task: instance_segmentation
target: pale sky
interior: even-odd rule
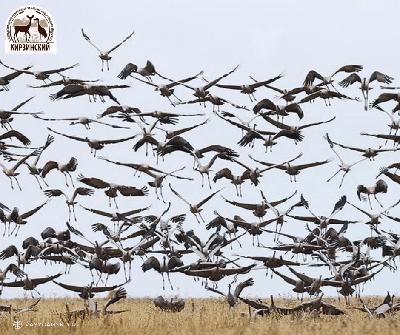
[[[228,125],[213,114],[211,103],[205,108],[196,104],[173,107],[151,87],[131,78],[123,81],[116,77],[129,61],[143,67],[147,60],[151,60],[160,74],[178,81],[204,70],[204,78],[212,80],[241,64],[237,71],[223,80],[222,84],[251,84],[250,75],[261,81],[284,73],[284,77],[275,83],[276,87],[288,89],[301,86],[308,71],[312,69],[328,76],[345,64],[362,64],[364,68],[360,75],[368,77],[375,69],[394,77],[394,85],[398,86],[398,28],[400,4],[392,1],[301,1],[112,1],[69,1],[68,6],[54,1],[34,1],[34,5],[42,7],[52,15],[56,25],[57,54],[5,54],[2,46],[1,60],[8,65],[19,69],[33,63],[35,70],[46,70],[80,63],[80,67],[64,72],[72,78],[101,79],[104,84],[130,84],[131,88],[112,91],[121,104],[139,108],[143,111],[161,110],[182,113],[206,113],[203,117],[182,118],[176,128],[199,123],[211,116],[211,123],[183,136],[196,148],[218,143],[239,151],[241,161],[253,165],[247,155],[275,164],[304,152],[298,164],[333,158],[333,163],[301,172],[296,183],[290,183],[288,175],[278,169],[265,173],[257,189],[247,181],[243,185],[243,198],[236,197],[235,187],[224,179],[212,184],[212,192],[226,186],[221,193],[228,199],[241,202],[257,203],[261,200],[260,189],[271,202],[298,191],[296,197],[278,208],[284,210],[297,201],[301,193],[309,201],[310,207],[317,215],[328,215],[341,195],[346,195],[349,201],[369,211],[368,203],[361,203],[356,196],[357,184],[373,186],[380,167],[398,161],[398,153],[382,153],[372,162],[366,161],[356,165],[344,180],[344,185],[339,190],[340,174],[329,183],[325,181],[337,171],[339,161],[322,137],[327,131],[333,140],[347,145],[364,147],[384,145],[384,141],[358,135],[362,131],[373,133],[388,133],[389,116],[374,110],[364,111],[362,102],[334,100],[329,108],[320,100],[302,105],[305,116],[299,124],[327,120],[336,115],[335,122],[303,130],[304,141],[296,145],[288,139],[282,139],[272,152],[266,153],[260,141],[252,148],[241,148],[236,144],[241,137],[241,131]],[[87,116],[93,118],[115,103],[111,101],[89,103],[87,96],[52,102],[48,96],[62,88],[33,89],[26,86],[43,84],[32,76],[24,75],[11,82],[9,92],[0,92],[0,109],[10,109],[31,96],[36,97],[20,110],[32,112],[44,112],[44,117],[62,117]],[[151,179],[147,176],[133,177],[134,170],[110,164],[92,157],[88,145],[55,135],[55,141],[42,155],[40,163],[52,160],[67,162],[72,155],[78,159],[78,169],[72,176],[96,177],[112,182],[143,187]],[[170,178],[165,181],[164,197],[173,204],[166,217],[186,212],[185,230],[193,229],[205,240],[209,234],[204,224],[199,225],[184,203],[169,191],[168,182],[188,200],[196,202],[210,194],[206,181],[202,190],[200,174],[192,170],[192,158],[183,154],[173,154],[160,161],[159,168],[165,172],[186,166],[180,175],[195,178],[191,183]],[[186,297],[211,297],[200,283],[181,274],[171,274],[173,289],[162,290],[162,277],[152,270],[144,274],[140,268],[142,260],[137,256],[133,262],[132,281],[126,288],[131,297],[166,295]],[[67,122],[47,122],[36,120],[29,116],[16,116],[12,127],[27,135],[35,146],[42,146],[48,134],[47,127],[72,135],[102,139],[127,137],[139,132],[138,126],[129,124],[132,130],[114,129],[93,124],[91,131],[79,126],[68,126]],[[0,237],[1,250],[13,243],[21,249],[21,241],[28,236],[40,237],[40,233],[47,225],[64,231],[68,212],[63,198],[54,198],[21,228],[17,237]],[[47,199],[25,167],[21,167],[20,181],[23,191],[11,190],[8,177],[0,175],[1,190],[0,201],[11,208],[17,206],[23,212],[39,205]],[[264,297],[271,295],[294,295],[290,287],[279,278],[266,276],[264,269],[237,277],[239,282],[253,276],[256,285],[244,291],[244,295]],[[135,140],[104,148],[97,154],[116,161],[156,164],[156,158],[150,154],[147,158],[143,147],[136,153],[132,150]],[[228,205],[218,195],[205,205],[202,214],[207,222],[214,218],[214,209],[227,218],[237,214],[250,222],[259,220],[248,211]],[[152,204],[152,208],[142,215],[159,214],[168,206],[155,198],[154,189],[150,188],[150,196],[141,198],[118,198],[119,208],[123,211]],[[383,295],[388,290],[395,295],[398,291],[394,274],[385,268],[376,279],[365,284],[364,294]],[[104,240],[102,233],[92,233],[90,225],[99,221],[113,227],[108,221],[76,207],[78,221],[70,223],[93,240]],[[134,30],[134,35],[111,55],[110,71],[101,72],[101,61],[96,50],[82,38],[81,27],[99,49],[109,49],[121,41]],[[252,248],[250,236],[241,239],[242,248],[235,244],[224,251],[229,258],[234,252],[243,255],[273,255],[269,249]],[[91,278],[88,271],[76,264],[70,273],[59,278],[61,282],[80,285],[90,284]],[[102,190],[96,190],[94,196],[77,199],[83,206],[114,211]],[[24,269],[32,277],[54,274],[65,269],[63,265],[45,265],[39,260]],[[251,110],[254,105],[248,97],[236,91],[213,88],[212,92],[239,105],[245,105]],[[378,196],[385,209],[400,198],[399,186],[384,177],[389,185],[388,194]],[[0,7],[0,21],[4,27],[10,14],[27,3],[20,1],[3,1]],[[72,195],[72,187],[66,188],[63,175],[52,171],[46,179],[51,188],[59,188]],[[348,236],[354,239],[362,239],[370,235],[369,227],[361,223],[348,228]],[[289,219],[281,231],[300,236],[307,234],[302,223]],[[347,205],[337,217],[366,222],[366,216]],[[70,293],[52,284],[37,288],[46,297],[70,295]],[[255,94],[258,101],[265,98],[284,104],[274,98],[276,92],[260,87]],[[347,164],[360,159],[360,155],[352,151],[336,148]],[[349,96],[363,98],[358,84],[339,90]],[[191,91],[183,87],[176,87],[176,95],[185,102],[192,99]],[[222,110],[230,111],[248,121],[254,113],[223,106]],[[24,293],[22,289],[4,288],[3,297],[21,297]],[[305,268],[301,270],[313,276],[330,276],[328,270]],[[371,102],[381,93],[380,84],[375,82],[369,96]],[[383,220],[382,229],[399,232],[396,223]],[[109,284],[122,283],[124,277],[122,268],[118,276],[110,277]],[[225,292],[232,279],[228,277],[218,283],[218,288]],[[260,237],[264,245],[274,246],[273,237],[264,234]],[[210,177],[226,165],[226,161],[217,160]],[[271,130],[275,128],[257,119],[257,128]],[[284,121],[293,126],[298,123],[297,116],[290,116]],[[228,164],[235,174],[242,174],[242,167]],[[0,269],[15,261],[14,257],[0,262]],[[336,84],[347,75],[340,72],[334,79]],[[196,256],[184,256],[185,264],[196,260]],[[308,215],[304,209],[295,209],[294,215]],[[400,216],[400,207],[389,212],[394,216]],[[373,213],[382,209],[373,200]],[[193,86],[204,84],[200,78],[192,82]],[[1,65],[0,76],[10,72]],[[326,294],[337,295],[334,289],[326,289]],[[382,106],[388,110],[394,107],[392,102]],[[104,122],[117,123],[116,119],[104,118]],[[248,265],[251,261],[243,259],[239,264]],[[155,83],[163,83],[162,78],[153,78]],[[212,156],[208,154],[202,163],[207,163]],[[74,235],[74,241],[87,243]],[[282,237],[280,241],[290,243],[290,239]],[[380,251],[372,254],[381,260]],[[343,254],[340,259],[348,259],[349,254]],[[85,186],[75,181],[75,186]]]

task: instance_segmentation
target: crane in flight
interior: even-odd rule
[[[106,51],[103,51],[101,50],[94,44],[93,43],[88,36],[84,31],[82,27],[81,30],[83,36],[85,40],[89,43],[95,48],[99,51],[99,58],[101,59],[102,63],[102,67],[101,71],[103,71],[104,60],[106,62],[107,66],[107,70],[109,70],[109,61],[112,57],[109,56],[109,54],[120,46],[130,38],[134,33],[134,31],[130,34],[120,43],[116,45],[110,49]]]

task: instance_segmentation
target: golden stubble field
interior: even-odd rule
[[[337,316],[329,316],[323,315],[316,317],[303,312],[297,316],[286,316],[275,314],[266,317],[248,318],[249,307],[241,301],[236,309],[230,309],[224,299],[186,299],[186,309],[179,313],[163,312],[155,307],[152,299],[126,299],[112,306],[108,310],[120,310],[129,309],[130,311],[120,314],[95,317],[78,318],[75,324],[67,325],[65,316],[67,303],[71,310],[83,309],[83,299],[42,299],[38,305],[37,312],[22,313],[17,315],[5,313],[0,318],[0,334],[80,334],[95,335],[108,334],[127,335],[208,334],[231,335],[242,334],[290,334],[294,335],[309,334],[364,334],[400,334],[400,320],[398,315],[390,315],[386,318],[369,320],[366,313],[346,307],[344,300],[327,298],[322,301],[333,304],[345,311],[347,315]],[[292,307],[298,305],[301,301],[292,299],[276,299],[275,304],[282,307]],[[15,300],[1,301],[1,304],[10,304],[14,307],[20,308],[28,306],[32,301]],[[378,297],[365,297],[364,302],[369,306],[374,306],[380,304],[384,298]],[[351,306],[360,306],[356,299],[351,299]],[[106,299],[98,299],[98,305],[100,309]],[[269,299],[264,299],[265,303],[269,304]]]

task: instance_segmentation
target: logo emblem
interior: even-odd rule
[[[14,329],[18,329],[17,330],[22,328],[22,322],[20,321],[14,321],[13,324]]]
[[[55,35],[56,29],[54,20],[48,12],[39,6],[25,6],[19,8],[10,15],[6,23],[6,30],[5,53],[56,53],[56,46]]]

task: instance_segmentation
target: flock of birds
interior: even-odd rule
[[[383,273],[396,270],[395,260],[400,254],[400,234],[380,228],[381,221],[400,222],[400,218],[390,214],[391,210],[400,204],[400,198],[391,200],[388,191],[400,183],[400,163],[396,162],[377,171],[376,184],[359,185],[354,191],[361,202],[355,205],[345,194],[332,204],[332,212],[317,216],[313,204],[307,201],[307,193],[296,191],[280,199],[269,199],[265,194],[265,176],[273,170],[280,170],[289,175],[290,183],[295,183],[304,169],[317,170],[335,160],[340,166],[327,183],[341,173],[340,188],[356,164],[375,160],[380,153],[398,151],[400,120],[395,118],[396,111],[400,110],[400,93],[391,93],[392,86],[383,86],[384,92],[371,101],[369,94],[373,84],[390,85],[395,79],[376,70],[368,77],[360,77],[363,65],[347,65],[324,77],[314,70],[308,72],[301,86],[289,89],[279,88],[279,82],[283,74],[261,82],[251,77],[251,84],[226,84],[239,65],[215,78],[199,80],[204,71],[182,79],[171,79],[158,72],[150,60],[142,68],[130,62],[117,75],[119,82],[131,78],[143,85],[152,87],[168,100],[171,108],[184,106],[186,113],[160,111],[144,112],[138,108],[121,104],[113,92],[117,89],[129,89],[130,85],[123,84],[103,85],[94,80],[70,78],[65,75],[79,64],[54,69],[39,71],[29,66],[23,68],[0,61],[1,68],[8,73],[0,77],[0,88],[4,94],[17,88],[19,76],[31,76],[43,84],[29,86],[29,90],[49,95],[51,101],[74,99],[86,94],[90,102],[111,102],[97,116],[71,117],[66,115],[48,117],[47,112],[26,111],[33,96],[11,108],[3,98],[0,113],[0,124],[4,131],[0,136],[0,166],[9,183],[8,192],[20,192],[23,188],[19,178],[32,174],[43,193],[43,202],[21,213],[17,204],[7,204],[7,187],[3,180],[0,215],[4,228],[0,257],[3,265],[0,274],[1,291],[20,288],[39,294],[44,284],[52,282],[67,290],[76,292],[88,302],[96,293],[119,289],[118,300],[127,296],[121,287],[135,278],[134,271],[156,271],[161,275],[164,291],[166,277],[173,291],[170,273],[191,276],[209,291],[226,297],[230,306],[235,308],[240,298],[257,309],[276,310],[273,300],[270,306],[239,297],[243,290],[255,284],[252,277],[240,283],[232,294],[231,287],[238,276],[262,269],[288,283],[296,294],[318,296],[317,301],[321,302],[323,287],[332,286],[346,299],[361,290],[361,285]],[[390,117],[388,133],[360,135],[376,137],[379,148],[360,148],[346,145],[326,132],[324,139],[334,158],[318,161],[297,163],[303,154],[298,154],[283,161],[270,162],[268,151],[275,151],[283,142],[301,145],[309,127],[323,128],[326,124],[335,122],[336,117],[304,124],[300,121],[307,116],[306,103],[323,99],[326,106],[332,106],[336,99],[359,102],[359,98],[346,95],[344,89],[356,83],[360,85],[366,113],[377,111]],[[65,155],[62,161],[44,160],[49,147],[56,146],[62,138],[87,144],[94,157],[91,170],[79,171],[77,157]],[[68,214],[60,212],[40,234],[26,237],[21,245],[6,245],[13,235],[21,234],[28,229],[31,216],[50,207],[57,197],[64,197]],[[200,148],[186,135],[196,132],[205,138],[212,122],[223,122],[223,127],[237,130],[237,138],[228,139],[232,145],[211,144]],[[49,131],[44,143],[32,143],[28,136],[13,128],[13,120],[23,117],[32,117]],[[113,175],[97,176],[95,165],[101,161],[122,174],[133,170],[140,179],[129,179],[123,184],[113,183]],[[78,286],[58,281],[59,277],[67,276],[72,266],[87,268],[87,278],[81,278],[82,285]],[[91,238],[79,228],[89,224],[79,220],[74,210],[78,209],[91,213],[94,222],[101,218],[103,222],[90,225],[97,238]],[[248,96],[253,109],[215,95],[218,88],[220,93],[234,90]],[[99,49],[82,29],[83,38],[99,51],[103,71],[105,62],[109,71],[110,54],[133,36],[134,32],[107,52]],[[370,228],[370,232],[354,241],[347,236],[348,227],[362,223]],[[85,199],[103,190],[109,205],[88,207]],[[64,175],[66,188],[62,189],[52,188],[47,176],[57,172]],[[260,198],[259,202],[243,202],[242,186],[246,182]],[[242,215],[222,214],[212,205],[216,197],[222,197],[232,211]],[[240,251],[247,236],[251,236],[254,248],[260,255],[246,255]],[[293,236],[287,228],[294,222],[305,225],[304,236]],[[135,206],[136,197],[151,197],[150,188],[154,188],[155,194],[148,206],[141,208]],[[342,219],[336,217],[345,206],[354,208],[361,215]],[[117,147],[128,140],[144,162]],[[112,145],[113,154],[123,153],[123,161],[113,160],[99,154]],[[65,272],[49,274],[47,263],[65,263]],[[195,190],[197,173],[201,178],[201,188],[210,190],[206,197],[200,199]],[[173,158],[185,166],[172,171],[163,168],[162,164]],[[217,283],[225,277],[233,278],[227,293],[219,291]],[[347,149],[362,155],[350,163],[343,161],[342,154]],[[91,138],[90,133],[96,125],[104,126],[104,139]],[[314,277],[295,269],[306,269],[306,265],[320,268],[321,275]],[[44,276],[32,279],[28,270],[33,266],[42,266]],[[130,208],[119,208],[117,200],[123,197],[134,197]],[[262,144],[265,148],[265,159],[254,159],[255,147]],[[82,124],[87,130],[87,136],[72,135],[76,124]],[[171,208],[187,204],[186,210],[177,216],[168,214]],[[277,93],[281,104],[274,102],[270,98],[256,99],[255,92],[269,96]],[[109,276],[120,276],[121,284],[107,286]],[[184,101],[177,89],[193,93],[193,99]],[[61,131],[53,129],[54,121],[69,122]],[[132,268],[133,259],[143,259],[141,269]],[[203,113],[191,113],[194,106],[207,106]],[[371,256],[371,250],[381,250],[382,256],[379,260]],[[389,199],[391,206],[384,207],[378,197]],[[206,223],[204,212],[214,213],[214,218]],[[195,230],[209,231],[205,240]],[[264,246],[267,238],[273,238],[274,246]],[[380,208],[378,213],[373,212],[373,199]],[[96,312],[97,306],[90,300],[91,310]],[[392,101],[398,104],[388,112]],[[249,158],[239,155],[238,151],[247,153]],[[189,126],[178,126],[183,119]],[[219,164],[221,168],[215,172],[211,169]],[[125,134],[114,138],[115,131]],[[163,305],[160,296],[157,303]]]

